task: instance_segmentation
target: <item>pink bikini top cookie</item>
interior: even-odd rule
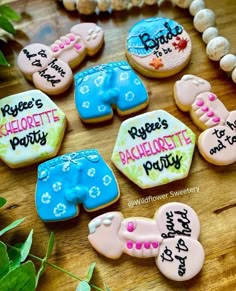
[[[187,177],[190,169],[195,145],[195,135],[187,126],[170,114],[163,110],[156,110],[156,111],[145,113],[126,120],[121,124],[111,158],[116,167],[133,182],[142,188],[148,188],[164,184]]]
[[[139,21],[129,31],[126,43],[126,51],[128,60],[133,67],[145,76],[158,78],[170,76],[182,70],[188,63],[190,59],[192,47],[190,38],[189,36],[182,26],[173,20],[166,18],[150,18]]]
[[[113,259],[117,259],[124,253],[134,257],[145,258],[154,257],[158,268],[165,276],[173,280],[180,281],[188,280],[195,276],[202,268],[204,261],[204,251],[202,245],[198,242],[198,238],[200,231],[200,223],[197,215],[192,208],[185,204],[173,202],[163,206],[157,211],[153,219],[141,217],[133,217],[124,219],[122,213],[118,212],[111,212],[101,215],[94,219],[89,224],[89,234],[88,238],[90,243],[98,252],[107,257]]]
[[[212,86],[206,81],[198,77],[191,75],[184,75],[182,79],[176,82],[174,88],[174,97],[177,105],[181,110],[185,111],[189,111],[193,121],[197,126],[203,130],[217,125],[223,125],[229,115],[229,111],[227,110],[225,106],[217,97],[214,93],[210,92]]]
[[[73,74],[71,69],[80,64],[85,57],[87,55],[91,56],[97,53],[102,46],[104,41],[104,34],[101,28],[93,23],[81,23],[72,27],[69,33],[57,40],[50,46],[38,43],[31,44],[23,48],[19,54],[17,61],[20,69],[25,76],[27,78],[33,81],[34,85],[39,89],[51,95],[60,94],[69,88],[73,80]]]
[[[56,155],[60,147],[64,135],[66,124],[66,116],[47,95],[38,90],[32,90],[6,97],[0,100],[0,158],[10,167],[15,168],[24,166],[39,162],[52,157]]]

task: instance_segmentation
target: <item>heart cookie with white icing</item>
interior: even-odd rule
[[[195,145],[195,134],[186,125],[164,110],[156,110],[156,111],[145,113],[128,119],[121,124],[111,158],[116,167],[133,182],[142,188],[148,188],[164,184],[187,177],[190,169]]]
[[[65,132],[66,124],[66,116],[47,95],[38,90],[31,90],[6,97],[0,100],[0,157],[9,167],[16,168],[25,166],[42,161],[55,156],[59,149]]]

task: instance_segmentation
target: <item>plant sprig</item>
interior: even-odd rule
[[[15,290],[34,290],[37,288],[39,280],[48,265],[80,281],[75,291],[90,291],[92,288],[99,291],[111,291],[106,285],[104,290],[98,287],[90,282],[92,278],[95,269],[96,263],[94,262],[90,264],[86,277],[83,279],[66,270],[65,270],[58,266],[49,262],[48,259],[52,252],[55,240],[54,233],[50,234],[45,256],[42,258],[36,256],[30,253],[33,240],[33,230],[31,230],[25,242],[16,244],[12,246],[0,241],[0,291]],[[15,221],[1,230],[0,231],[0,236],[16,227],[26,219],[22,218]],[[31,260],[27,260],[27,258],[31,258],[40,262],[39,270],[36,273],[35,265]],[[0,197],[0,208],[6,204],[6,199]]]
[[[13,23],[12,25],[12,21],[19,21],[21,18],[21,16],[13,9],[9,6],[7,5],[0,5],[0,28],[7,32],[11,34],[15,34],[16,33]],[[5,66],[10,66],[10,65],[7,61],[1,49],[0,50],[0,65]]]

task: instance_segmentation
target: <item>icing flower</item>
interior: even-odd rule
[[[47,192],[45,192],[41,197],[41,202],[45,204],[49,204],[51,201],[51,195]]]
[[[88,168],[87,175],[90,177],[94,177],[96,173],[96,169],[94,168],[90,168],[89,170]]]
[[[131,91],[130,91],[126,93],[125,96],[125,100],[128,101],[132,101],[135,97],[134,93]]]
[[[104,81],[104,77],[102,76],[98,76],[95,80],[94,82],[97,87],[101,86],[102,85]]]
[[[105,105],[102,105],[98,106],[98,111],[100,112],[104,112],[106,110],[106,106]]]
[[[103,178],[103,183],[106,187],[107,186],[111,183],[112,179],[109,175],[105,175]]]
[[[90,102],[89,101],[85,101],[82,103],[82,107],[88,109],[90,106]]]
[[[66,205],[61,203],[60,203],[54,208],[53,212],[56,217],[59,217],[66,213]]]
[[[95,199],[95,198],[101,194],[99,187],[94,186],[90,188],[89,193],[90,197]]]
[[[159,69],[159,68],[164,66],[161,58],[152,58],[151,63],[150,61],[149,65],[154,67],[156,70]]]
[[[80,89],[80,93],[83,94],[83,95],[88,93],[89,92],[89,88],[86,84],[84,87],[83,85]]]
[[[62,187],[62,183],[61,182],[57,182],[52,185],[54,191],[56,192],[60,191]]]
[[[130,77],[129,76],[127,72],[122,72],[120,75],[120,79],[121,81],[126,80]]]

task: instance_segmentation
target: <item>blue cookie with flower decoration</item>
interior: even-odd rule
[[[113,116],[113,111],[115,107],[117,113],[121,116],[125,116],[134,113],[143,109],[148,105],[149,100],[147,91],[142,81],[126,61],[120,61],[116,62],[112,62],[95,66],[84,71],[80,72],[75,75],[75,102],[76,108],[82,121],[88,123],[95,123],[105,121],[111,119]]]
[[[156,17],[152,18],[144,19],[135,24],[129,31],[126,43],[126,53],[128,61],[132,67],[145,76],[159,78],[167,77],[177,73],[187,65],[190,59],[192,48],[190,36],[188,34],[181,25],[172,19]]]
[[[46,222],[50,222],[71,219],[79,214],[79,204],[83,204],[84,208],[90,212],[103,208],[118,200],[120,195],[118,185],[115,177],[112,171],[103,159],[97,150],[91,149],[66,154],[52,159],[39,165],[36,189],[36,207],[39,217]]]

